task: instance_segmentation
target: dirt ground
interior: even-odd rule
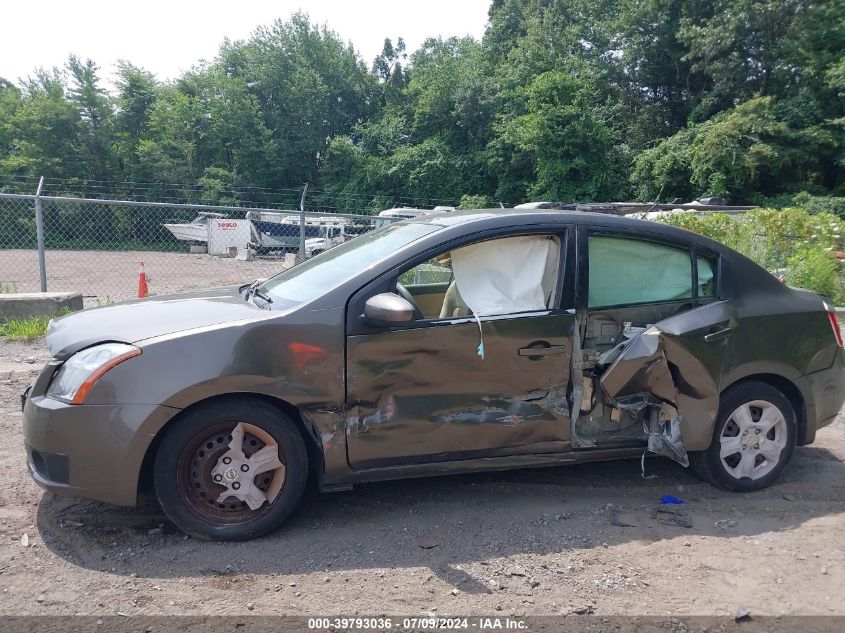
[[[237,544],[209,543],[186,538],[169,523],[151,499],[140,508],[121,508],[42,492],[26,474],[18,396],[47,357],[43,343],[1,343],[0,351],[0,614],[101,615],[221,614],[372,615],[464,614],[523,615],[580,613],[640,615],[732,615],[740,607],[756,615],[845,614],[845,538],[845,414],[819,433],[814,446],[799,448],[778,484],[757,494],[729,494],[702,483],[674,463],[656,458],[646,462],[653,479],[642,479],[638,461],[631,461],[362,485],[351,492],[308,495],[297,515],[278,531],[257,541]],[[651,516],[663,494],[683,498],[692,527],[664,523]]]
[[[274,259],[247,261],[201,254],[130,251],[76,251],[48,250],[45,256],[48,291],[69,291],[82,293],[86,307],[137,297],[139,265],[143,260],[152,294],[163,294],[197,288],[248,283],[259,277],[269,277],[284,269],[284,262]],[[0,250],[0,282],[11,285],[18,292],[38,292],[40,288],[37,252],[33,250]]]

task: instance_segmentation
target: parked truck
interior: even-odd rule
[[[298,252],[300,245],[300,218],[297,211],[285,212],[249,211],[246,216],[251,225],[251,239],[248,247],[256,253],[271,253]],[[350,237],[345,230],[349,225],[348,220],[330,216],[312,217],[305,217],[305,257],[309,258],[344,242]]]

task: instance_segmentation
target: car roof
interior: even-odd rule
[[[565,223],[590,223],[601,224],[606,222],[612,225],[620,222],[626,226],[631,222],[651,227],[654,223],[640,221],[630,217],[601,213],[589,212],[574,210],[564,210],[533,208],[489,208],[487,209],[468,209],[449,211],[440,211],[428,214],[415,219],[417,223],[427,223],[447,226],[496,217],[515,219],[524,218],[533,221],[545,221]]]
[[[719,242],[691,231],[660,222],[608,214],[570,210],[496,208],[461,210],[434,214],[402,221],[406,223],[428,224],[439,227],[453,237],[490,229],[510,229],[523,225],[527,227],[541,225],[573,225],[590,227],[658,240],[686,246],[694,246],[712,254],[721,256],[729,262],[731,272],[728,276],[734,291],[756,291],[783,292],[786,287],[757,263],[742,254]],[[427,237],[433,239],[444,239],[435,235],[442,233],[438,231]]]
[[[696,233],[667,224],[617,215],[573,210],[559,210],[531,208],[491,208],[489,209],[474,209],[440,212],[408,220],[404,222],[436,225],[443,227],[461,227],[464,231],[471,225],[476,224],[487,226],[504,226],[516,224],[575,224],[610,229],[633,230],[668,239],[695,243],[713,250],[723,251],[727,248],[720,243]]]

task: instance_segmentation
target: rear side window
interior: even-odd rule
[[[689,250],[638,239],[594,235],[588,237],[589,263],[589,283],[588,304],[590,308],[674,301],[693,298],[691,257]],[[699,269],[699,284],[703,283],[701,274],[707,275],[707,269]],[[712,267],[709,267],[710,279],[712,279]]]

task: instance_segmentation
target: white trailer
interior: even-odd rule
[[[208,253],[212,255],[234,257],[238,250],[245,250],[250,240],[251,232],[249,219],[208,219]]]

